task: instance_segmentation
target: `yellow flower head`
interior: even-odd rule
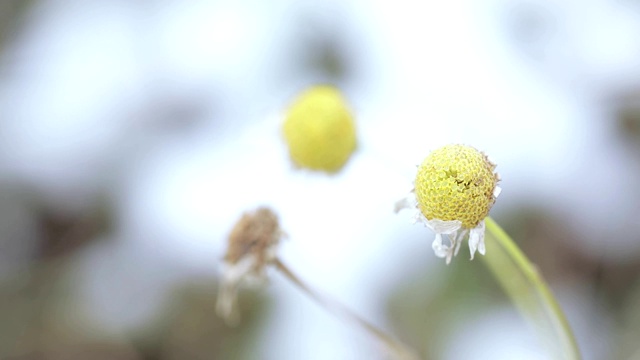
[[[487,156],[472,147],[463,145],[448,145],[432,152],[419,167],[415,183],[415,191],[419,209],[427,219],[438,219],[446,221],[460,220],[463,228],[470,229],[476,227],[488,214],[495,201],[494,191],[498,181],[498,175],[494,173],[495,165],[488,160]]]
[[[283,128],[285,139],[288,145],[291,158],[296,165],[314,170],[336,172],[342,168],[356,148],[355,123],[344,99],[338,90],[330,86],[315,86],[302,93],[292,104],[287,113]]]
[[[476,251],[484,255],[486,251],[484,241],[485,224],[484,219],[488,214],[501,190],[497,185],[500,177],[494,171],[496,165],[489,161],[486,155],[472,147],[463,145],[448,145],[432,152],[419,167],[412,192],[406,198],[396,202],[396,213],[405,207],[417,209],[416,220],[420,220],[436,234],[432,246],[436,256],[446,259],[449,264],[453,256],[457,255],[464,237],[469,234],[468,241],[472,260]]]

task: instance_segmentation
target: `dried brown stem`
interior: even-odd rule
[[[360,328],[378,341],[394,360],[418,360],[420,359],[411,348],[395,339],[369,322],[359,316],[342,304],[317,292],[311,288],[289,269],[280,259],[276,258],[273,263],[276,268],[289,280],[317,303],[331,313]]]

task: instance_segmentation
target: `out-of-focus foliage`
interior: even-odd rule
[[[32,6],[38,2],[34,0],[5,0],[0,3],[0,53],[2,48],[16,36],[23,22],[25,15]]]
[[[138,339],[146,358],[155,357],[168,360],[190,359],[201,360],[214,358],[246,360],[260,358],[260,348],[256,346],[261,327],[265,319],[265,313],[270,302],[264,295],[249,291],[242,291],[239,298],[239,307],[242,312],[242,320],[238,327],[229,327],[222,319],[215,315],[215,299],[217,295],[216,287],[211,285],[211,279],[208,278],[186,284],[174,294],[170,309],[158,325],[150,328],[154,336]]]
[[[94,327],[84,327],[81,318],[76,314],[77,300],[71,281],[73,277],[68,265],[70,257],[39,263],[27,271],[0,283],[0,316],[3,320],[0,324],[0,359],[7,359],[132,359],[209,359],[213,358],[228,359],[254,359],[259,357],[255,344],[269,301],[253,292],[244,291],[240,299],[240,306],[243,312],[243,321],[241,327],[231,328],[215,315],[215,302],[217,287],[212,278],[194,279],[174,291],[166,311],[154,321],[132,333],[117,334],[101,332]]]
[[[504,294],[485,267],[477,262],[470,262],[461,257],[460,261],[454,261],[449,265],[448,272],[443,279],[434,279],[427,268],[418,268],[404,283],[398,284],[398,288],[391,295],[388,305],[388,316],[399,337],[404,339],[419,352],[424,359],[440,359],[447,343],[445,340],[452,338],[455,334],[456,329],[477,317],[486,309],[494,307],[504,306],[508,301]]]

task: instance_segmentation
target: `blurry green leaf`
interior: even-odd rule
[[[535,328],[544,344],[555,358],[562,359],[579,359],[580,355],[574,336],[560,307],[552,293],[537,269],[527,258],[509,236],[490,218],[486,218],[486,241],[487,255],[482,258],[499,283],[518,309]]]

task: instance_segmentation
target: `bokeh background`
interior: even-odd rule
[[[270,273],[269,285],[241,293],[242,324],[229,328],[214,313],[226,237],[241,214],[264,204],[276,210],[288,235],[279,256],[302,278],[411,345],[426,359],[545,359],[548,355],[480,261],[468,262],[465,248],[449,267],[431,251],[432,233],[422,225],[411,225],[410,214],[393,215],[393,204],[411,189],[415,168],[431,149],[457,141],[485,150],[498,165],[503,191],[491,214],[536,263],[558,297],[574,329],[585,359],[640,359],[640,2],[631,0],[296,1],[114,0],[1,0],[0,5],[0,359],[384,359],[380,349],[365,334],[325,312],[278,273]],[[296,169],[290,162],[280,131],[283,112],[298,92],[316,83],[334,84],[348,97],[358,125],[358,150],[341,172],[333,176]]]

